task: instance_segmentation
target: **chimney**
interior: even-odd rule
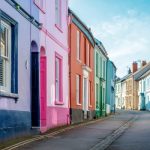
[[[148,63],[145,61],[146,60],[142,61],[142,67],[146,65]]]
[[[136,72],[138,70],[138,66],[137,62],[133,62],[132,67],[132,73]]]

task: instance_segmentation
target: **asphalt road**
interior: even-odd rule
[[[122,136],[121,136],[115,141],[112,144],[107,150],[150,150],[150,112],[137,112],[138,116],[138,117],[134,122],[131,127],[126,130]]]
[[[16,149],[19,150],[101,150],[106,148],[103,147],[102,149],[101,145],[105,145],[105,142],[108,147],[108,144],[113,143],[106,149],[108,150],[150,150],[150,141],[149,143],[150,135],[150,112],[125,111],[120,111],[119,114],[112,116],[109,118],[105,120],[96,122],[95,123],[72,129],[43,140],[37,141],[19,148]],[[121,128],[124,124],[128,124],[125,127]],[[132,121],[132,120],[136,115],[136,119]],[[127,122],[131,119],[130,123]]]

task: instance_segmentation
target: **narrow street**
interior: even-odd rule
[[[149,140],[150,130],[150,113],[148,112],[140,112],[136,114],[138,114],[138,118],[135,120],[133,125],[117,140],[108,148],[106,149],[109,150],[150,150],[150,144]]]
[[[30,144],[25,145],[21,147],[17,148],[17,150],[78,150],[100,150],[104,149],[111,150],[142,150],[140,149],[148,150],[150,145],[149,141],[150,129],[150,114],[149,112],[127,111],[121,111],[114,115],[111,116],[106,119],[90,124],[72,129],[63,132],[45,139],[34,142]]]

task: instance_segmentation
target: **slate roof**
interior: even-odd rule
[[[124,81],[132,75],[132,73],[126,75],[120,79],[122,83]]]
[[[91,43],[93,46],[94,48],[95,44],[95,40],[93,35],[90,29],[90,27],[89,29],[85,23],[82,22],[84,21],[81,21],[81,20],[69,7],[68,11],[69,15],[73,16],[71,18],[73,23],[81,30]]]
[[[139,80],[141,76],[145,74],[146,72],[150,70],[150,62],[148,63],[144,66],[134,73],[133,74],[133,79],[135,80]]]
[[[98,47],[105,56],[107,57],[108,54],[105,48],[102,43],[102,42],[95,38],[95,42]]]
[[[150,76],[150,70],[147,71],[147,72],[142,75],[139,79],[140,80],[148,76],[149,74]]]

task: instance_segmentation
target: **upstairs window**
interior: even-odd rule
[[[107,62],[103,61],[103,77],[105,80],[106,76],[106,63]]]
[[[55,23],[60,29],[61,27],[61,0],[55,0]]]
[[[99,63],[98,57],[98,53],[96,51],[96,76],[98,76],[99,68],[98,61]]]
[[[87,47],[86,53],[86,57],[87,63],[86,61],[87,66],[89,66],[90,60],[90,47],[88,42]]]
[[[80,33],[81,32],[77,31],[77,40],[76,38],[77,42],[77,60],[80,60]]]

